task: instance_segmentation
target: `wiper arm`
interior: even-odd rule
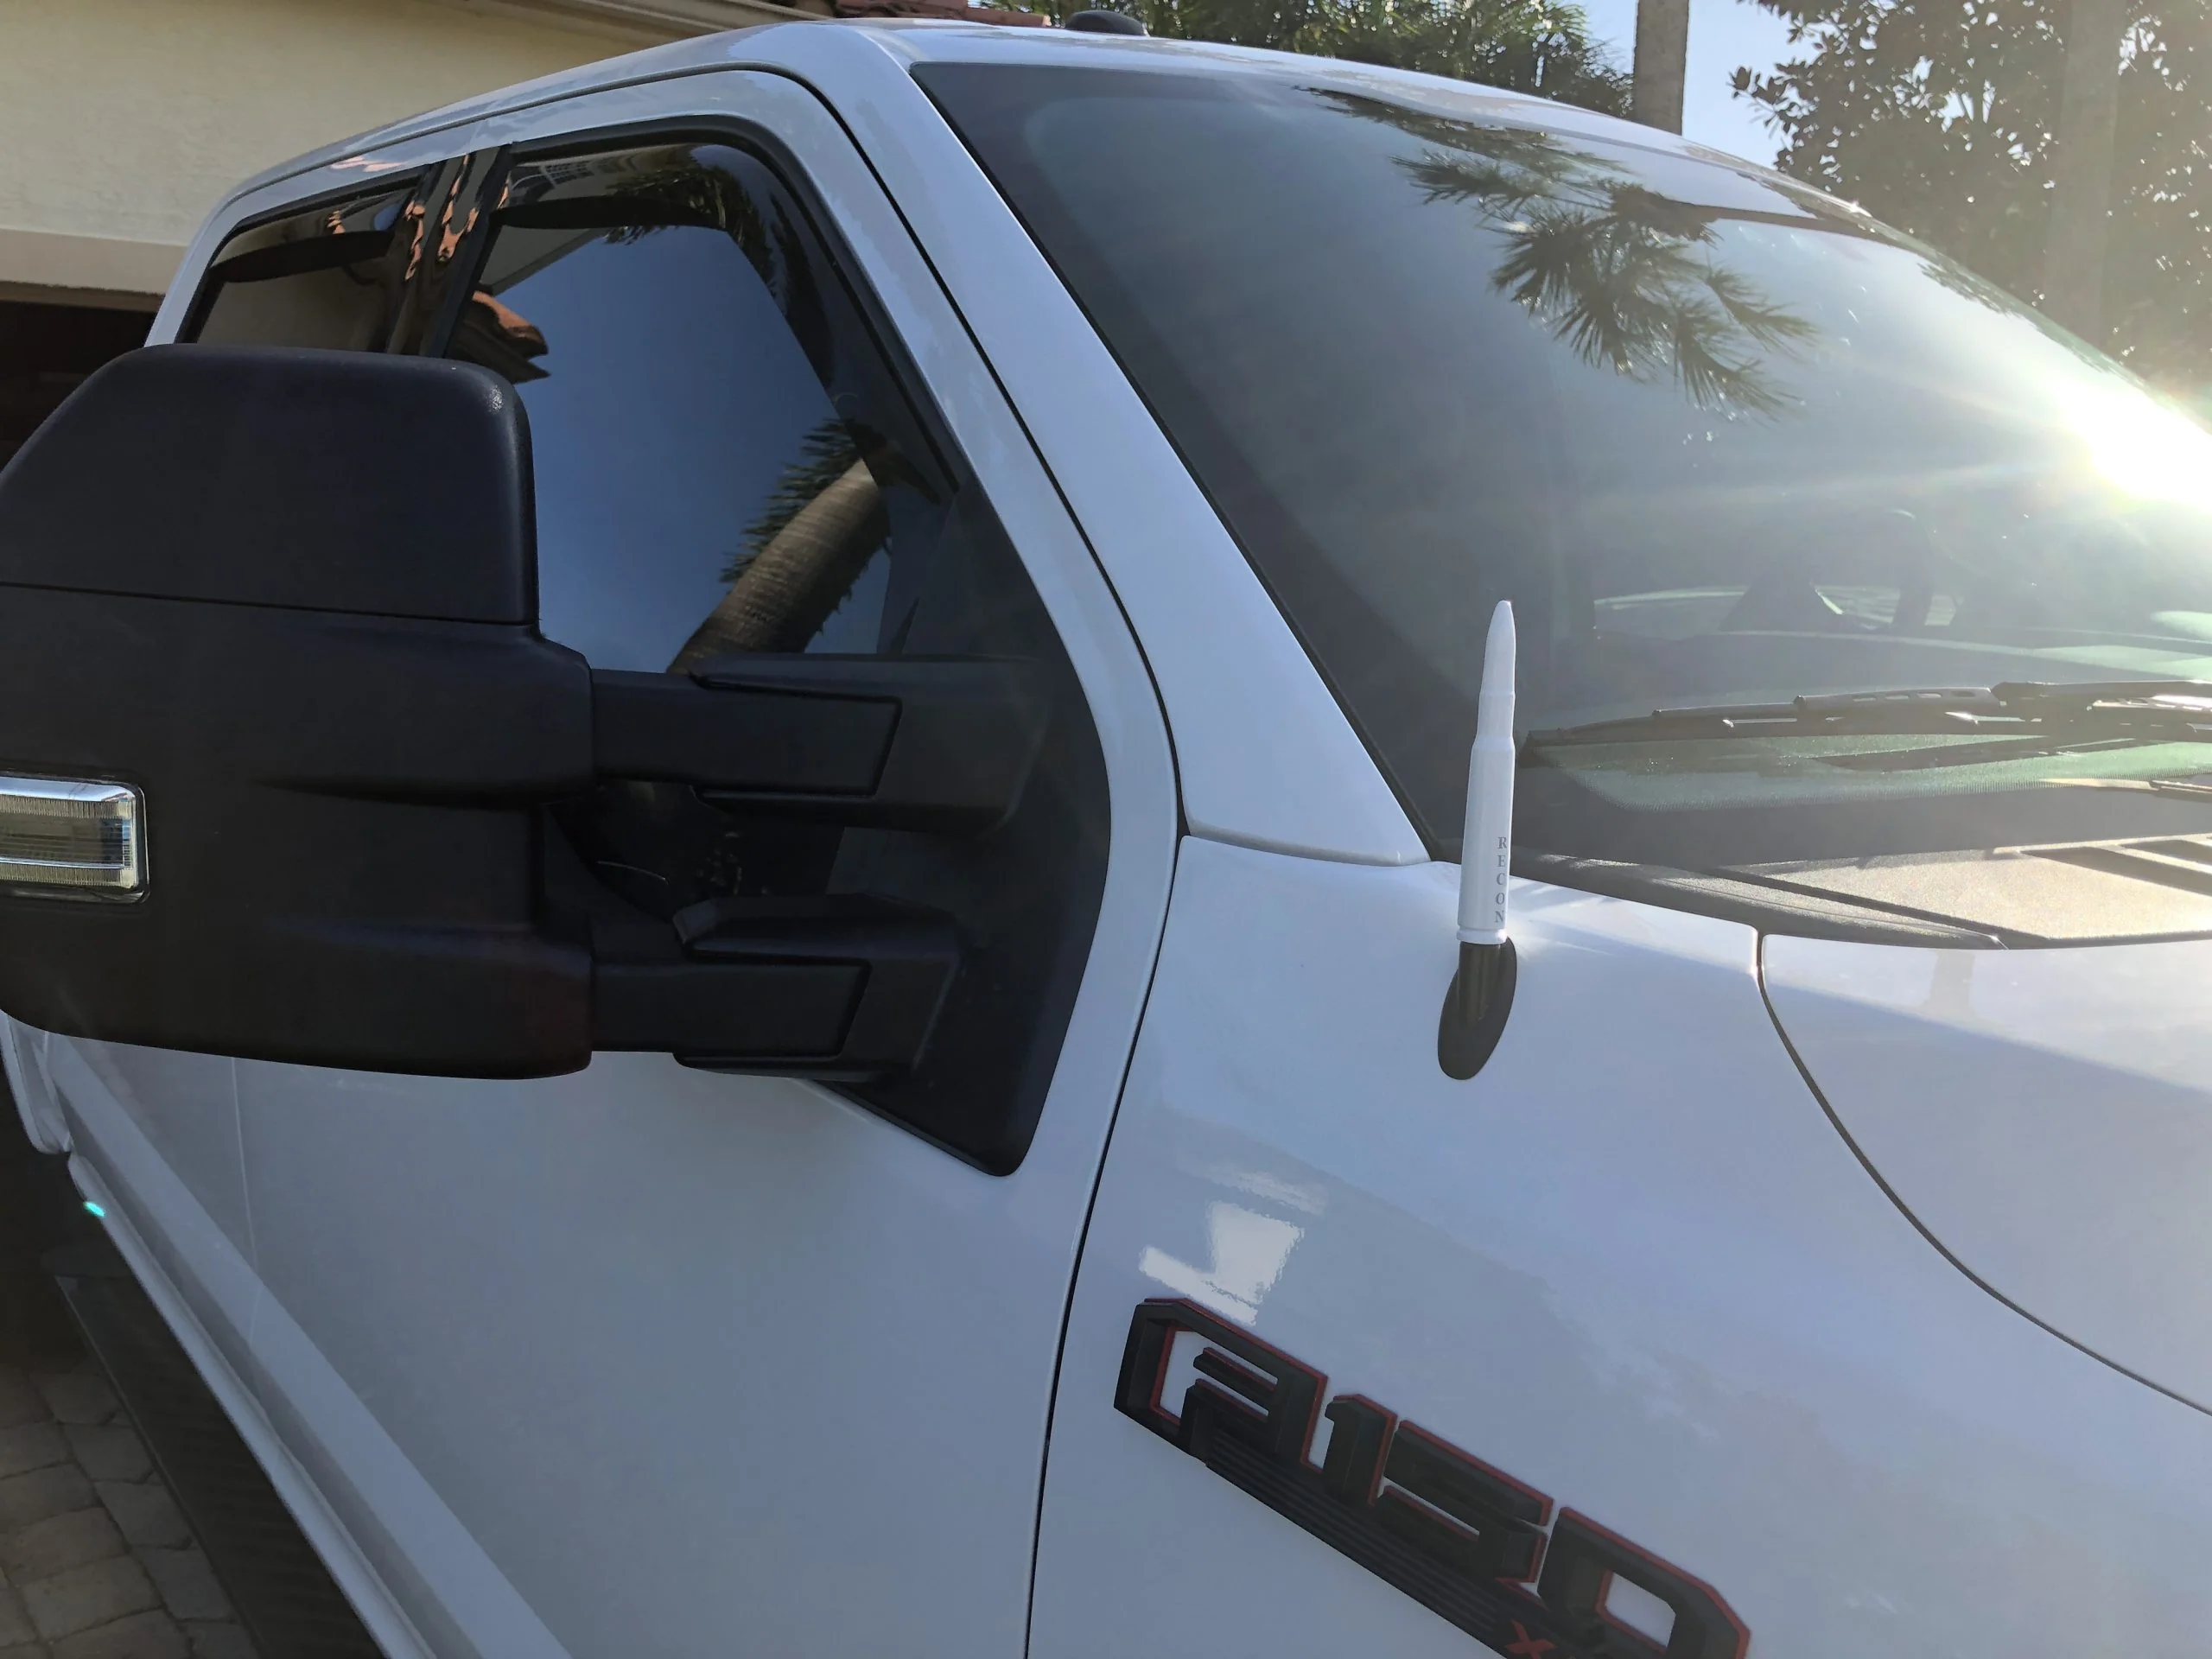
[[[1530,734],[1524,747],[1769,735],[2010,734],[2047,735],[2064,732],[2147,741],[2212,741],[2212,681],[2145,680],[2113,683],[2007,682],[1986,687],[1917,688],[1803,696],[1784,702],[1720,704],[1658,709],[1648,715],[1601,721]]]

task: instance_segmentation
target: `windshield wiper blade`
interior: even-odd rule
[[[1527,746],[1845,732],[1909,733],[1973,730],[1982,719],[2005,719],[2005,710],[1990,687],[1934,688],[1807,696],[1780,702],[1719,704],[1657,709],[1647,715],[1612,718],[1529,734]]]
[[[2192,680],[2146,680],[2099,683],[2039,682],[2003,682],[1991,688],[1992,694],[2006,705],[2025,709],[2071,708],[2091,713],[2143,709],[2177,714],[2191,713],[2202,718],[2212,719],[2212,682]]]
[[[2212,681],[2145,680],[2108,683],[2006,682],[1990,686],[1891,689],[1799,696],[1784,702],[1718,704],[1657,709],[1647,715],[1605,720],[1529,734],[1525,747],[1765,735],[2009,734],[2044,735],[2061,731],[2163,741],[2212,741]]]

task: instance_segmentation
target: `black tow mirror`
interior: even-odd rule
[[[563,1071],[589,1058],[589,954],[542,931],[535,917],[536,803],[590,785],[589,674],[580,658],[537,638],[528,435],[512,387],[472,365],[334,353],[162,346],[124,356],[90,378],[0,473],[0,770],[35,779],[126,785],[137,793],[143,875],[137,888],[101,901],[16,867],[0,910],[0,1007],[33,1025],[73,1035],[239,1055],[464,1075]]]
[[[748,810],[947,835],[982,832],[1014,810],[1043,738],[1047,703],[1019,662],[722,657],[686,676],[601,674],[537,634],[528,428],[511,385],[463,363],[289,349],[166,346],[130,354],[88,379],[0,474],[0,1009],[63,1034],[263,1058],[458,1076],[539,1076],[581,1068],[594,1048],[655,1048],[733,1068],[852,1079],[896,1076],[918,1064],[963,959],[952,918],[857,898],[718,902],[671,919],[577,914],[548,898],[550,807],[611,778],[673,780]]]

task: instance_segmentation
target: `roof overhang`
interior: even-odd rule
[[[700,35],[832,15],[829,0],[810,0],[798,6],[772,3],[771,0],[438,0],[442,3],[481,14],[558,18],[568,22],[598,23],[608,33],[641,41]]]

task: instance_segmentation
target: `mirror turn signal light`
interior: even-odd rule
[[[48,897],[133,899],[145,890],[144,806],[141,792],[131,785],[108,780],[73,779],[0,774],[0,887]]]

